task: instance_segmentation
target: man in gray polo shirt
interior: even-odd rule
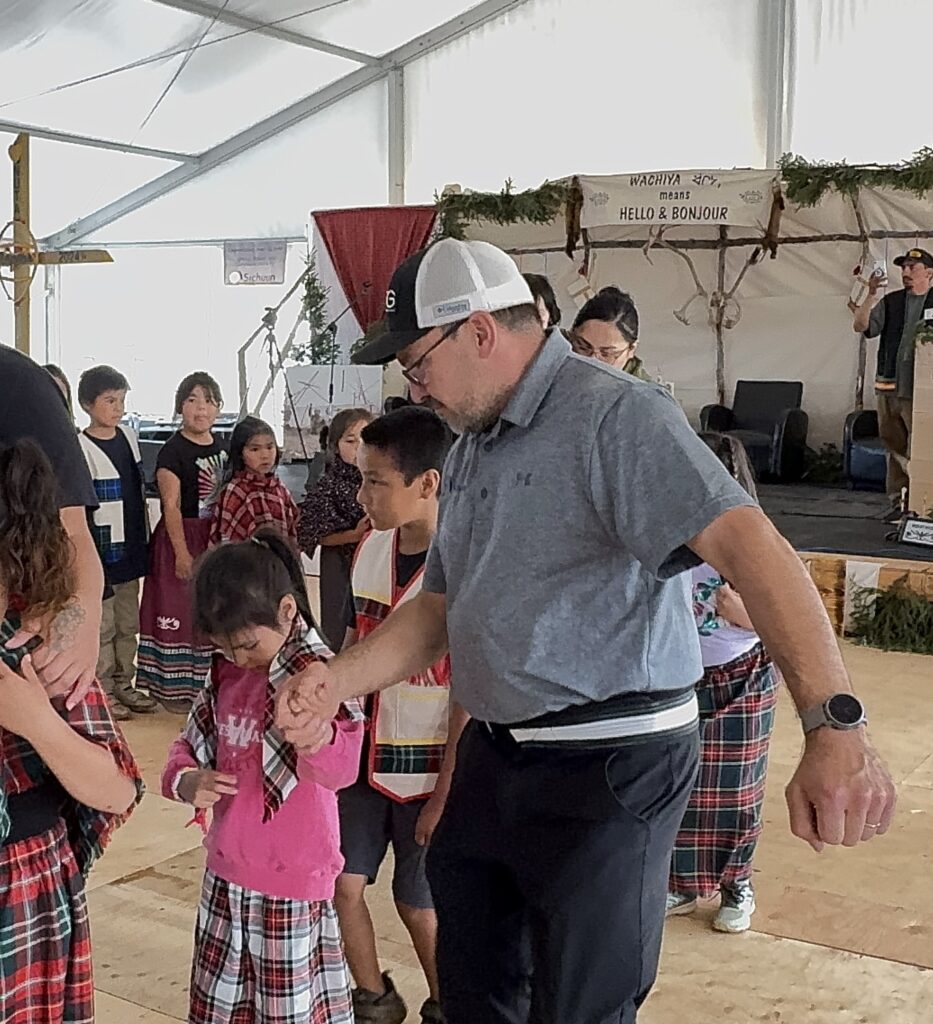
[[[894,785],[865,736],[864,714],[852,691],[823,607],[798,558],[692,431],[667,391],[575,356],[557,331],[544,336],[526,285],[508,256],[486,243],[441,241],[397,269],[387,297],[388,333],[362,349],[358,361],[383,362],[398,356],[415,401],[428,402],[462,435],[445,465],[439,529],[428,559],[422,594],[394,612],[371,639],[296,678],[278,695],[277,720],[289,741],[313,750],[332,737],[330,722],[341,699],[383,688],[420,670],[450,649],[454,696],[474,717],[461,742],[450,798],[427,860],[439,921],[438,956],[443,1007],[449,1024],[632,1024],[656,976],[672,847],[694,779],[697,753],[697,710],[693,688],[702,670],[685,569],[708,561],[735,585],[785,676],[808,731],[804,757],[788,793],[793,831],[818,849],[825,843],[853,845],[887,830],[894,810]]]

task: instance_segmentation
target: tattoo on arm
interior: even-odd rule
[[[86,612],[82,605],[75,598],[54,618],[50,626],[47,646],[49,651],[58,654],[68,649],[75,642],[78,629],[82,626],[86,619]]]

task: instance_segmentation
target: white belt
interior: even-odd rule
[[[584,723],[528,728],[513,728],[505,727],[517,743],[553,743],[595,740],[622,739],[664,732],[691,725],[699,721],[699,711],[696,695],[692,694],[689,700],[678,706],[659,711]]]

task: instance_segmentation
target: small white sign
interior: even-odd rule
[[[229,285],[259,285],[284,283],[287,248],[287,243],[284,239],[226,240],[224,246],[224,282]]]
[[[933,521],[920,518],[910,518],[903,521],[900,533],[899,540],[904,543],[933,548]]]

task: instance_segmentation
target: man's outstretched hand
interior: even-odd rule
[[[330,726],[336,716],[342,699],[333,673],[325,663],[315,663],[289,679],[277,693],[275,720],[285,739],[300,749],[305,754],[313,754],[329,742],[333,735]]]

